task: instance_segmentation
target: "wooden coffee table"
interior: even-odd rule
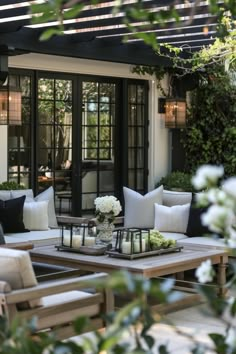
[[[179,252],[171,253],[155,256],[130,260],[114,258],[107,255],[97,256],[64,251],[59,251],[52,245],[47,246],[37,247],[30,251],[32,261],[40,262],[77,268],[83,271],[90,272],[105,272],[110,273],[119,270],[127,270],[132,273],[141,275],[148,278],[154,278],[178,273],[197,268],[205,260],[210,259],[213,264],[218,266],[218,271],[217,284],[219,288],[219,294],[223,295],[224,290],[223,287],[226,281],[226,266],[228,262],[228,254],[224,250],[206,249],[192,245],[186,246]]]

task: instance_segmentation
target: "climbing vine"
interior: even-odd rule
[[[232,81],[230,74],[224,71],[224,66],[215,65],[208,68],[206,72],[199,76],[199,80],[198,87],[191,93],[191,104],[188,111],[187,128],[183,132],[182,141],[186,155],[185,166],[185,170],[189,172],[194,173],[199,166],[206,163],[215,164],[223,164],[227,176],[236,175],[236,82]]]

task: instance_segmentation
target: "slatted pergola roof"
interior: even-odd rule
[[[78,17],[64,22],[65,35],[61,36],[55,36],[47,41],[39,41],[39,36],[46,28],[55,27],[58,23],[54,22],[38,25],[31,25],[30,3],[43,2],[43,0],[28,1],[12,0],[0,0],[0,54],[5,55],[15,55],[32,52],[67,56],[81,58],[101,60],[133,64],[154,65],[168,65],[169,63],[162,57],[157,56],[152,49],[141,40],[131,36],[127,42],[123,41],[125,35],[129,34],[130,30],[124,23],[124,9],[129,7],[137,0],[123,0],[121,11],[114,15],[112,11],[115,1],[103,0],[97,5],[86,5]],[[168,43],[182,48],[184,52],[193,52],[213,42],[216,37],[217,18],[210,13],[207,1],[197,1],[197,6],[194,0],[181,1],[177,0],[143,0],[143,7],[155,13],[166,9],[171,5],[175,6],[180,17],[179,23],[172,19],[168,20],[164,26],[157,24],[148,28],[145,23],[130,20],[134,26],[138,26],[138,30],[142,32],[148,31],[154,33],[160,43]],[[194,3],[196,6],[193,12]]]

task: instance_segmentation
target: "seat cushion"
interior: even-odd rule
[[[165,206],[157,204],[155,204],[155,221],[154,228],[162,232],[162,231],[180,233],[185,233],[187,228],[190,205],[191,204],[178,205],[170,207]]]
[[[154,224],[154,203],[162,204],[162,200],[163,186],[160,186],[154,190],[144,195],[144,196],[137,192],[124,186],[123,188],[125,204],[125,211],[124,226],[127,228],[135,227],[138,228],[153,228]]]
[[[172,239],[177,241],[182,240],[186,240],[188,238],[185,234],[181,233],[171,232],[161,232],[161,233],[165,239]]]
[[[175,191],[163,190],[163,205],[171,207],[172,206],[177,205],[181,205],[191,203],[192,199],[192,193],[190,192],[183,192]]]
[[[33,287],[37,285],[37,282],[30,258],[29,253],[25,251],[16,250],[12,249],[0,248],[0,265],[1,263],[0,272],[0,279],[9,283],[12,289],[21,289]],[[37,300],[32,300],[28,302],[19,303],[18,308],[23,309],[33,308],[41,305],[41,299],[35,299]]]
[[[18,242],[23,241],[29,241],[33,243],[35,245],[39,245],[58,244],[61,240],[61,229],[57,228],[59,229],[51,229],[43,231],[31,231],[27,233],[20,233],[18,234],[10,233],[6,235],[5,236],[6,243]],[[64,234],[69,235],[70,235],[70,230],[64,230]]]
[[[218,249],[225,249],[227,248],[225,243],[224,240],[225,239],[216,239],[209,237],[203,237],[199,236],[201,237],[193,237],[184,239],[179,241],[180,244],[187,245],[201,245],[211,247]]]
[[[54,306],[62,306],[62,310],[58,316],[58,314],[52,315],[50,313],[50,317],[38,318],[38,326],[41,328],[49,327],[55,325],[55,324],[60,325],[64,323],[67,323],[74,320],[80,316],[92,317],[93,316],[100,315],[100,308],[99,304],[85,305],[84,303],[81,307],[79,304],[79,301],[88,299],[88,298],[93,296],[86,292],[82,291],[71,291],[62,293],[48,296],[42,298],[42,302],[45,309]],[[63,312],[63,304],[70,302],[71,301],[78,301],[78,305],[77,309],[72,310]]]

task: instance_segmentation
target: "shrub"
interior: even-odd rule
[[[0,190],[10,190],[25,189],[25,186],[17,183],[13,181],[5,181],[1,183],[0,184]]]
[[[184,172],[179,171],[175,171],[162,178],[161,179],[156,185],[156,187],[163,185],[164,189],[171,190],[180,190],[189,192],[193,192],[195,190],[194,189],[191,182],[192,175]]]

